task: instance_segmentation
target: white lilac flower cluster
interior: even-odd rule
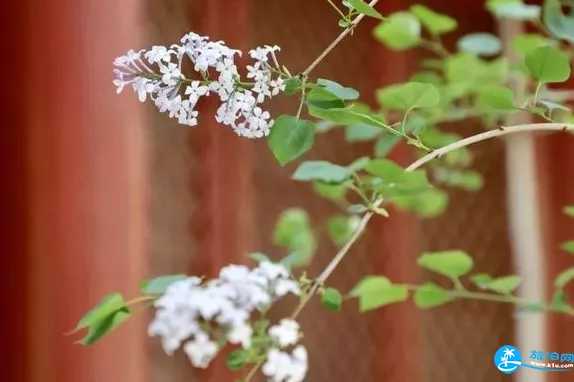
[[[181,347],[195,367],[206,368],[222,347],[214,329],[230,343],[246,349],[251,349],[254,332],[250,322],[251,315],[256,311],[264,311],[280,298],[290,293],[296,295],[301,293],[298,283],[291,279],[287,270],[284,266],[265,261],[253,269],[240,265],[232,265],[222,268],[218,278],[204,282],[200,278],[192,277],[170,284],[164,295],[155,302],[156,312],[155,317],[149,327],[149,335],[161,337],[163,350],[170,355]],[[299,324],[291,319],[284,319],[266,331],[273,344],[267,349],[267,359],[263,367],[264,374],[273,382],[297,382],[302,381],[307,371],[307,356],[305,348],[301,345],[296,346],[291,354],[282,350],[286,347],[296,345],[301,337]]]
[[[268,98],[275,96],[286,88],[275,53],[280,50],[277,46],[258,47],[248,52],[254,63],[246,67],[249,83],[243,83],[234,59],[241,55],[241,51],[230,49],[221,41],[215,42],[194,33],[190,33],[181,38],[181,45],[155,46],[148,50],[135,51],[131,50],[125,55],[117,58],[114,62],[114,83],[119,94],[127,85],[131,85],[142,103],[149,97],[153,101],[160,112],[167,112],[170,118],[176,118],[179,123],[190,126],[198,125],[198,113],[196,106],[201,97],[216,95],[222,103],[214,116],[218,122],[232,127],[238,135],[250,138],[259,138],[268,135],[273,124],[269,112],[263,110],[260,105]],[[191,65],[193,74],[189,77],[184,76],[183,69],[188,60]]]

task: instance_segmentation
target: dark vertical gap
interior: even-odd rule
[[[3,73],[11,74],[3,78],[3,90],[0,94],[2,125],[0,129],[0,165],[3,181],[0,187],[0,195],[2,202],[1,236],[2,249],[0,259],[0,286],[3,293],[3,304],[5,308],[2,315],[8,329],[3,332],[2,361],[2,377],[8,381],[26,381],[27,377],[26,365],[27,345],[26,339],[28,283],[26,273],[28,255],[27,232],[27,218],[26,143],[26,116],[23,81],[26,69],[26,58],[25,43],[27,39],[23,13],[28,5],[24,2],[11,2],[0,12],[2,16],[2,45],[6,52],[10,52],[10,59],[2,59]]]

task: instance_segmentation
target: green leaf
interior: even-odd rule
[[[230,370],[238,370],[244,367],[248,363],[249,359],[249,352],[243,349],[236,349],[229,353],[226,359],[226,364]]]
[[[513,41],[513,46],[516,51],[521,54],[524,55],[528,54],[531,51],[541,46],[548,45],[548,40],[541,35],[537,34],[522,34],[515,37]]]
[[[338,290],[334,288],[328,287],[323,292],[321,297],[323,306],[329,310],[336,311],[340,311],[342,307],[343,299],[342,295]]]
[[[563,213],[568,216],[574,218],[574,206],[567,206],[563,208]]]
[[[302,163],[293,174],[292,179],[300,181],[319,181],[332,184],[337,184],[345,182],[351,176],[351,172],[348,168],[344,167],[324,161],[308,161]]]
[[[363,0],[348,0],[348,1],[353,8],[360,13],[364,14],[367,16],[383,20],[384,18],[381,14]]]
[[[543,46],[533,50],[525,56],[525,63],[531,75],[537,80],[542,83],[554,83],[566,81],[569,77],[571,71],[568,56],[552,46]]]
[[[500,3],[493,5],[490,9],[492,13],[496,16],[500,18],[504,18],[514,20],[529,21],[538,20],[540,16],[541,11],[540,6],[534,5],[526,5],[519,1],[515,2]]]
[[[483,178],[481,174],[477,172],[473,171],[454,171],[449,173],[447,181],[449,185],[467,190],[468,191],[477,191],[481,189],[483,185]]]
[[[437,106],[440,101],[440,93],[434,85],[426,83],[409,82],[411,83],[393,85],[377,91],[376,95],[379,102],[382,106],[393,109],[402,110],[408,110],[418,108],[428,108]]]
[[[341,125],[346,125],[365,124],[378,127],[379,129],[386,126],[384,119],[380,115],[372,113],[365,105],[359,104],[353,104],[342,108],[337,107],[331,108],[324,108],[311,105],[308,105],[308,111],[311,116],[322,119],[331,121]]]
[[[360,157],[347,166],[347,167],[350,171],[357,172],[365,169],[369,164],[371,160],[369,157]]]
[[[320,109],[331,109],[344,108],[345,104],[343,100],[328,90],[320,86],[316,86],[311,89],[307,94],[305,101],[307,105]]]
[[[88,332],[84,338],[77,342],[78,343],[85,346],[92,345],[104,336],[115,329],[129,318],[132,315],[127,307],[122,307],[120,309],[110,313],[106,316],[92,323],[89,327]]]
[[[568,303],[568,297],[566,293],[562,290],[557,290],[559,291],[556,291],[552,299],[551,305],[556,309],[560,310],[565,311],[569,310],[570,307]]]
[[[478,98],[478,103],[484,107],[489,109],[500,110],[515,110],[516,108],[514,105],[514,96],[511,90],[505,87],[501,86],[494,85],[490,85],[481,89]]]
[[[417,4],[410,7],[410,11],[417,17],[425,28],[433,35],[439,35],[453,31],[457,28],[457,21],[451,17],[444,14],[438,13],[425,6],[420,4]]]
[[[298,252],[293,252],[284,257],[280,262],[285,268],[290,269],[297,267],[307,266],[310,261],[311,255],[305,254]]]
[[[274,229],[273,240],[274,244],[287,247],[297,254],[298,258],[298,265],[309,260],[316,249],[317,244],[316,239],[311,229],[308,215],[305,211],[299,208],[291,208],[284,211],[279,217]]]
[[[412,211],[422,218],[433,218],[442,214],[446,209],[449,199],[448,194],[441,190],[437,189],[432,189],[413,197],[396,198],[391,201],[400,208]]]
[[[347,216],[339,215],[333,217],[328,220],[327,225],[328,232],[329,236],[334,243],[339,246],[343,245],[351,236],[357,227],[360,219],[356,216]]]
[[[509,294],[513,292],[517,289],[521,282],[521,277],[516,275],[510,275],[491,280],[486,287],[489,289],[502,294]]]
[[[290,77],[285,80],[285,91],[284,91],[286,95],[292,95],[294,94],[301,89],[302,85],[302,80],[298,77]]]
[[[371,310],[394,303],[406,300],[408,297],[408,290],[406,286],[402,285],[393,285],[386,277],[380,276],[365,276],[351,292],[351,296],[359,298],[360,311],[363,312]]]
[[[113,313],[119,310],[126,308],[125,301],[121,293],[111,293],[107,295],[102,299],[98,305],[84,315],[80,320],[74,332],[93,325],[99,322],[103,319],[109,316]]]
[[[258,252],[254,252],[256,253],[251,253],[246,256],[258,263],[265,261],[270,261],[269,257],[266,254]]]
[[[544,0],[543,5],[542,20],[547,29],[555,36],[559,38],[570,42],[574,42],[574,18],[570,16],[566,16],[562,11],[562,6],[559,0]]]
[[[452,251],[447,251],[423,254],[417,261],[418,265],[429,270],[452,279],[456,279],[468,273],[473,268],[473,259],[466,253],[459,250],[450,250]]]
[[[388,155],[388,154],[396,145],[401,139],[401,138],[395,135],[383,134],[377,141],[375,145],[375,155],[379,157],[384,157]]]
[[[188,277],[184,274],[178,274],[174,275],[168,275],[162,276],[149,280],[140,283],[139,288],[142,293],[147,294],[163,294],[171,284],[179,281],[184,280]]]
[[[493,277],[487,274],[483,273],[479,274],[477,274],[470,277],[471,280],[478,288],[483,289],[488,289],[488,286],[493,279]]]
[[[422,170],[418,170],[407,172],[400,166],[392,161],[385,159],[375,159],[370,161],[368,165],[365,169],[367,172],[381,178],[385,184],[400,184],[412,188],[427,188],[431,187],[426,175],[426,171]]]
[[[453,300],[453,299],[446,290],[435,284],[430,282],[423,285],[415,292],[414,297],[414,301],[417,306],[422,309],[427,309],[442,305],[447,303]]]
[[[355,100],[359,98],[359,92],[354,89],[349,87],[345,87],[338,83],[330,80],[324,79],[318,79],[317,83],[325,88],[325,89],[339,98],[343,100]]]
[[[574,240],[570,241],[569,241],[562,244],[560,248],[565,251],[569,253],[574,254]]]
[[[405,50],[417,46],[421,40],[421,25],[417,17],[407,12],[398,12],[391,15],[384,21],[379,24],[373,31],[375,37],[393,50]]]
[[[570,268],[564,270],[555,278],[554,283],[555,288],[562,289],[569,283],[573,280],[574,280],[574,267],[570,267]]]
[[[287,115],[281,115],[276,120],[271,130],[268,140],[268,144],[275,157],[282,166],[296,159],[311,149],[314,143],[315,127],[313,123],[309,121],[297,119],[296,117]]]
[[[473,33],[462,37],[457,43],[458,48],[460,51],[467,52],[481,56],[494,56],[499,54],[502,49],[502,45],[500,39],[495,35],[488,33]]]
[[[347,127],[345,131],[345,139],[349,142],[357,142],[368,141],[372,140],[382,134],[382,129],[371,126],[364,124],[356,124]]]
[[[359,204],[355,204],[348,206],[347,211],[348,213],[353,214],[361,214],[366,212],[369,210],[366,206]]]
[[[348,189],[348,185],[344,184],[329,184],[317,181],[313,183],[313,189],[316,194],[326,199],[336,202],[344,202],[346,194]]]

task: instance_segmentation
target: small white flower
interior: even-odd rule
[[[177,64],[171,62],[166,65],[160,66],[160,72],[163,74],[162,79],[163,83],[169,86],[173,86],[177,84],[179,80],[183,77],[179,68]]]
[[[195,367],[202,368],[206,368],[218,352],[218,348],[216,343],[210,340],[208,335],[204,332],[200,332],[195,335],[195,340],[187,342],[184,346],[184,350],[188,356],[190,360]]]
[[[291,293],[297,296],[301,295],[301,291],[298,283],[292,280],[285,280],[281,279],[276,282],[274,286],[274,290],[273,292],[276,296],[281,297]]]
[[[267,356],[267,360],[263,366],[262,369],[263,374],[270,378],[271,381],[276,382],[282,382],[290,375],[291,363],[290,355],[277,349],[270,349]]]
[[[147,51],[144,56],[145,56],[150,64],[152,64],[163,61],[169,62],[171,58],[170,54],[174,51],[169,50],[164,46],[153,46],[150,51]]]
[[[251,345],[251,341],[253,330],[250,325],[244,324],[242,325],[235,326],[228,332],[227,337],[228,341],[233,344],[240,344],[244,349],[248,349]]]
[[[284,347],[297,343],[299,336],[299,324],[295,321],[291,319],[282,319],[279,324],[274,326],[270,327],[268,331],[269,335],[273,338],[278,342],[279,346]]]

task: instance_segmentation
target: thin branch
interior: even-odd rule
[[[328,2],[331,6],[338,14],[342,19],[346,19],[347,18],[343,12],[331,1],[333,0],[327,0]]]
[[[533,131],[574,131],[574,124],[543,123],[541,124],[528,124],[504,127],[504,125],[497,129],[474,135],[438,149],[424,156],[407,167],[405,171],[410,172],[414,171],[433,159],[463,147],[493,138],[509,134]],[[325,268],[322,273],[318,276],[310,289],[293,312],[291,318],[295,319],[323,285],[329,277],[342,261],[358,238],[365,230],[370,220],[375,214],[373,211],[368,211],[362,218],[351,236]],[[260,362],[251,369],[245,382],[248,382],[264,362]],[[382,203],[384,199],[380,198],[373,205],[373,210],[379,207]]]
[[[405,171],[412,172],[433,159],[463,147],[493,138],[509,134],[532,131],[574,131],[574,124],[542,123],[544,124],[531,124],[502,127],[466,138],[438,149],[424,156],[407,167]],[[352,235],[326,267],[316,280],[313,286],[293,313],[292,318],[296,318],[305,306],[316,293],[344,258],[352,246],[365,229],[368,223],[375,213],[369,210],[363,217]],[[379,199],[373,204],[373,209],[378,208],[382,203],[384,199]]]
[[[420,167],[424,164],[435,158],[443,155],[455,150],[478,142],[505,135],[515,133],[533,131],[570,131],[574,130],[574,125],[570,124],[552,123],[540,123],[538,124],[528,124],[504,127],[503,125],[498,129],[485,132],[475,135],[469,137],[453,143],[442,148],[436,150],[424,156],[409,166],[405,171],[412,171]]]
[[[331,51],[352,31],[366,15],[360,13],[351,23],[331,44],[307,67],[302,74],[306,78],[311,72]],[[373,8],[380,0],[373,0],[368,4]]]

